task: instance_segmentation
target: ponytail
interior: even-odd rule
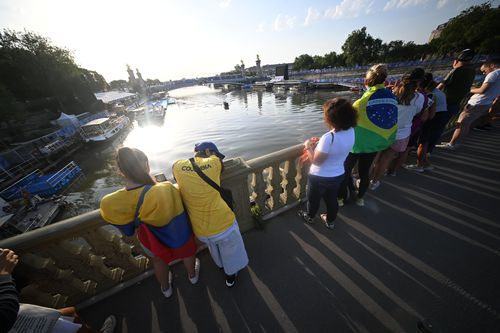
[[[148,172],[148,161],[147,157],[141,150],[127,147],[123,147],[118,150],[116,159],[118,167],[125,177],[134,182],[138,184],[149,185],[155,185],[155,182]]]

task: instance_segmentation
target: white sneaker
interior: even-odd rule
[[[424,165],[423,169],[426,171],[430,171],[435,169],[435,167],[434,166],[430,164],[425,164],[427,165]]]
[[[364,199],[362,198],[356,198],[356,201],[355,202],[357,206],[363,207],[364,205]]]
[[[198,282],[200,269],[200,264],[201,264],[199,259],[197,257],[195,260],[195,276],[191,278],[188,276],[190,283],[194,285],[195,284]]]
[[[376,190],[380,185],[381,184],[380,181],[376,180],[371,180],[370,182],[369,189],[372,190]]]
[[[355,184],[356,189],[359,190],[360,181],[362,181],[360,179],[356,179]]]
[[[405,169],[413,171],[420,173],[423,173],[424,171],[424,167],[419,166],[415,164],[410,164],[412,165],[407,165],[406,164]]]
[[[344,205],[344,200],[342,199],[337,199],[338,203],[338,204],[339,207],[343,207]]]
[[[115,316],[111,315],[107,317],[103,323],[103,324],[99,331],[101,333],[113,333],[115,330],[116,325],[117,321]]]
[[[448,142],[442,142],[442,143],[435,146],[436,147],[450,150],[454,150],[456,147],[456,146]]]
[[[168,279],[169,287],[167,290],[164,290],[162,286],[161,289],[161,290],[164,296],[167,298],[171,297],[173,293],[172,280],[173,282],[173,276],[171,271],[169,271]]]

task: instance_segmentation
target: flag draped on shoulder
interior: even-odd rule
[[[355,129],[355,142],[352,153],[366,153],[380,151],[386,149],[394,143],[397,129],[397,100],[390,90],[386,89],[382,83],[369,88],[362,97],[353,103],[353,107],[358,111],[358,123]]]

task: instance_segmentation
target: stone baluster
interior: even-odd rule
[[[283,181],[282,174],[280,167],[281,161],[277,161],[271,165],[269,175],[269,180],[271,192],[270,193],[272,200],[272,209],[275,210],[280,208],[285,205],[281,198],[283,192],[282,179]]]
[[[246,231],[253,228],[253,221],[250,209],[250,195],[248,183],[248,179],[250,171],[250,168],[244,160],[240,158],[233,158],[235,159],[230,159],[224,162],[224,170],[221,181],[221,186],[232,190],[234,210],[241,231]]]
[[[85,298],[91,296],[94,292],[91,281],[83,281],[75,277],[70,269],[60,269],[52,258],[46,258],[30,253],[23,253],[23,259],[16,269],[16,276],[21,280],[27,281],[30,283],[34,282],[45,292],[51,294],[60,294],[67,298],[68,304],[75,304]],[[23,302],[31,303],[31,300],[20,299]]]
[[[92,229],[83,234],[82,237],[91,245],[93,253],[104,258],[104,262],[107,266],[116,267],[120,267],[123,271],[123,280],[127,280],[132,277],[137,275],[147,269],[150,265],[148,258],[143,255],[133,255],[132,251],[133,249],[138,252],[142,252],[142,248],[136,245],[137,238],[133,237],[126,237],[128,242],[129,241],[134,243],[130,244],[124,241],[124,237],[119,230],[111,230],[112,226],[106,226],[100,228]]]
[[[256,169],[254,173],[255,181],[255,185],[254,192],[255,192],[257,196],[255,200],[256,204],[260,207],[261,210],[263,215],[264,215],[270,211],[270,209],[267,204],[268,200],[268,195],[266,192],[267,188],[267,184],[264,177],[264,170],[263,168],[261,169]]]
[[[60,294],[51,294],[43,291],[40,285],[33,283],[21,289],[20,294],[20,301],[27,303],[40,305],[53,308],[60,308],[64,307],[67,303],[68,297]]]

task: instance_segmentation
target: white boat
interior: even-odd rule
[[[159,103],[153,104],[148,104],[130,111],[130,114],[133,115],[133,119],[137,120],[138,122],[159,121],[164,119],[166,111],[166,105]]]
[[[124,129],[130,124],[130,119],[125,116],[120,116],[116,117],[112,117],[98,118],[91,121],[85,124],[80,127],[80,133],[84,141],[88,143],[100,143],[105,142],[111,139]]]

